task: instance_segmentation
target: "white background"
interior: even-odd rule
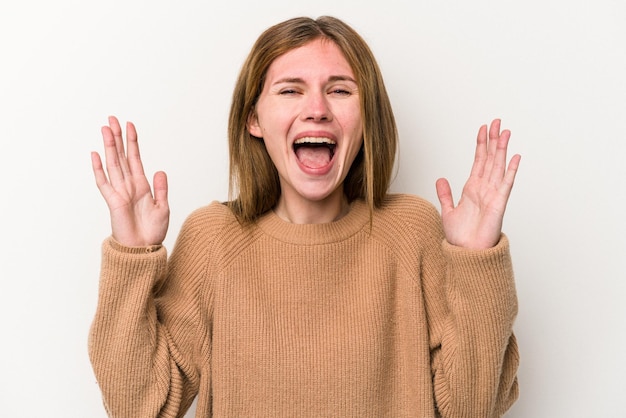
[[[520,370],[521,396],[508,417],[623,417],[626,365],[626,263],[625,181],[626,61],[626,4],[623,0],[407,1],[319,0],[313,3],[288,0],[210,2],[206,1],[131,1],[25,0],[0,3],[0,410],[3,417],[105,417],[87,354],[87,334],[96,305],[101,242],[109,233],[108,212],[93,182],[89,152],[101,149],[100,127],[110,113],[137,124],[147,171],[165,170],[170,177],[172,220],[166,244],[170,248],[185,216],[200,205],[227,198],[226,120],[232,88],[242,61],[262,29],[292,16],[332,14],[351,24],[366,38],[380,62],[395,110],[401,137],[399,172],[392,189],[421,195],[436,203],[434,183],[439,176],[449,177],[457,196],[470,168],[477,127],[498,116],[513,133],[511,149],[524,157],[505,221],[505,231],[511,239],[521,311],[515,326],[522,357]]]

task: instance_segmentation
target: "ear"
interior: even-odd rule
[[[258,121],[258,119],[255,110],[251,111],[247,119],[247,128],[249,133],[253,136],[257,138],[263,138],[263,133]]]

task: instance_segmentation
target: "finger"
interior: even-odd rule
[[[477,137],[475,153],[474,162],[471,171],[470,176],[481,177],[483,176],[487,157],[487,125],[482,125],[479,130]]]
[[[121,168],[123,174],[126,175],[130,173],[127,160],[122,131],[118,119],[114,116],[109,116],[108,120],[109,122],[109,126],[113,134],[117,154],[120,168]]]
[[[168,203],[167,201],[168,197],[168,185],[166,173],[161,171],[155,173],[153,178],[154,192],[154,199],[156,204],[160,206],[162,205],[167,207]]]
[[[108,183],[108,180],[104,172],[102,162],[100,157],[97,152],[92,152],[91,155],[92,168],[96,182],[99,189],[102,184]]]
[[[449,182],[444,178],[439,178],[436,183],[436,189],[438,198],[440,203],[442,215],[449,212],[454,209],[454,203]]]
[[[91,155],[92,168],[97,186],[100,192],[105,199],[105,201],[111,192],[111,186],[105,173],[103,167],[102,162],[100,156],[97,152],[92,152]]]
[[[106,169],[110,183],[114,185],[120,184],[124,182],[124,175],[119,158],[114,134],[110,126],[103,126],[101,130],[103,139],[106,165]]]
[[[127,126],[126,130],[127,134],[127,157],[129,169],[132,175],[137,175],[144,176],[144,171],[140,155],[138,143],[138,137],[136,129],[132,122],[127,122]]]
[[[499,138],[500,134],[501,123],[501,119],[497,118],[491,122],[491,123],[489,131],[489,137],[490,141],[492,140],[496,140]]]
[[[504,175],[506,170],[507,154],[508,146],[511,134],[511,132],[507,130],[503,130],[500,136],[497,141],[495,154],[493,158],[492,166],[490,174],[490,181],[495,183],[502,181]]]
[[[497,143],[500,137],[501,119],[494,119],[491,123],[489,130],[489,150],[491,155],[495,154]]]
[[[489,129],[489,138],[487,146],[487,157],[485,165],[485,172],[490,176],[494,163],[494,161],[497,150],[498,144],[500,136],[501,119],[494,119],[491,123]]]
[[[518,171],[521,157],[518,153],[512,157],[507,169],[500,187],[500,193],[508,200],[513,187],[516,176]]]

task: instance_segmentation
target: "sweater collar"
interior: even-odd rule
[[[357,200],[351,203],[349,212],[339,220],[327,223],[317,224],[294,224],[281,219],[274,211],[270,211],[263,215],[257,222],[258,227],[267,235],[284,242],[299,245],[315,245],[324,244],[342,241],[356,234],[369,224],[369,209],[363,200]]]

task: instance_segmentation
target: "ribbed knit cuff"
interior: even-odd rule
[[[454,246],[446,242],[443,243],[443,250],[453,273],[449,276],[448,287],[448,294],[458,301],[465,300],[472,303],[472,310],[476,310],[478,315],[484,309],[489,306],[502,314],[508,314],[509,319],[516,316],[517,310],[517,303],[513,269],[508,238],[503,233],[497,245],[486,250],[470,250]]]
[[[131,254],[147,254],[152,253],[164,248],[162,245],[155,245],[136,247],[132,247],[126,246],[120,243],[111,236],[105,240],[104,244],[109,246],[116,251]]]
[[[146,247],[128,247],[121,244],[109,236],[103,243],[102,248],[103,252],[101,274],[101,291],[112,286],[112,290],[115,294],[123,289],[128,290],[132,288],[137,292],[138,281],[142,282],[144,288],[149,289],[153,287],[156,280],[160,278],[166,266],[167,260],[167,253],[165,247],[161,245],[150,246]],[[114,292],[113,288],[118,290]]]

